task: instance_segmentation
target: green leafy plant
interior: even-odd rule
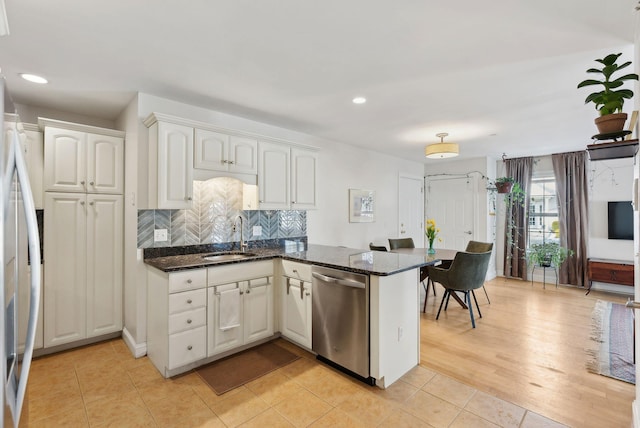
[[[516,180],[512,177],[499,177],[494,180],[494,181],[496,184],[503,183],[514,183],[515,181]]]
[[[527,259],[529,264],[537,265],[543,267],[547,267],[551,266],[558,267],[569,257],[573,256],[574,251],[561,246],[555,242],[544,242],[546,243],[531,244],[527,251]]]
[[[596,85],[601,85],[605,88],[600,91],[589,94],[585,100],[585,104],[592,102],[595,104],[595,108],[599,111],[601,116],[618,112],[622,112],[625,99],[631,99],[633,96],[633,91],[629,89],[619,89],[627,80],[638,80],[638,74],[632,73],[614,78],[613,74],[629,66],[632,63],[629,61],[619,65],[616,63],[622,53],[608,55],[604,58],[594,60],[603,65],[601,69],[595,68],[589,68],[586,73],[600,74],[604,80],[587,79],[579,83],[577,87],[579,88]]]

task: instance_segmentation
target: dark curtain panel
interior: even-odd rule
[[[506,175],[515,179],[525,193],[525,198],[523,203],[512,203],[506,205],[505,248],[504,275],[508,277],[527,279],[527,272],[526,253],[528,234],[529,193],[531,185],[533,165],[533,157],[505,159],[506,169]],[[513,227],[511,233],[511,239],[509,239],[509,215],[513,220]]]
[[[560,245],[574,251],[574,255],[559,267],[559,283],[583,286],[588,283],[587,267],[588,215],[588,180],[586,163],[587,151],[553,154],[552,158],[557,190],[559,219],[560,225]]]

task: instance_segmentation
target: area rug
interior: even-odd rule
[[[296,360],[301,358],[273,342],[269,342],[256,347],[197,368],[196,372],[214,391],[218,395],[222,394],[267,374]]]
[[[591,338],[593,346],[586,350],[590,359],[587,363],[587,369],[591,372],[635,384],[634,341],[634,312],[621,304],[598,300],[592,314],[592,333]]]

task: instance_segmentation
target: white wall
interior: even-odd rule
[[[590,186],[589,199],[589,238],[588,253],[590,258],[599,258],[630,261],[634,261],[633,241],[625,240],[608,240],[607,201],[623,201],[632,200],[632,192],[634,172],[634,158],[620,159],[590,162],[589,167]],[[634,290],[630,287],[618,286],[609,284],[594,282],[593,289],[607,290],[632,294]]]

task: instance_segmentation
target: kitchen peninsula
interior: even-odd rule
[[[419,363],[419,267],[438,262],[420,256],[309,244],[303,252],[297,244],[276,248],[249,248],[244,255],[238,252],[217,252],[196,247],[191,254],[146,258],[148,285],[148,356],[165,377],[172,376],[272,339],[281,335],[302,347],[311,350],[312,267],[317,266],[368,276],[369,352],[370,365],[369,375],[379,387],[386,388]],[[225,292],[238,289],[242,300],[239,326],[219,325],[226,322],[221,316],[220,303]],[[223,257],[223,261],[211,261],[204,257],[213,254],[239,255],[239,258]]]

